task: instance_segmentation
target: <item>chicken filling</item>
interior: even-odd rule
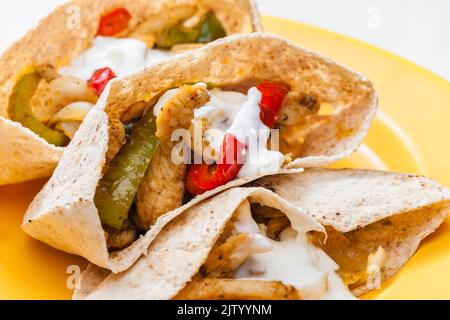
[[[199,6],[196,10],[182,7],[172,12],[171,24],[160,20],[142,21],[133,31],[128,27],[133,16],[124,8],[117,8],[102,15],[97,34],[91,47],[82,53],[68,65],[58,70],[55,66],[30,67],[23,71],[15,85],[10,100],[8,111],[11,120],[18,122],[55,146],[66,146],[74,136],[84,118],[97,101],[109,81],[117,77],[123,77],[143,69],[185,50],[190,50],[207,43],[226,36],[224,28],[213,12]]]
[[[279,210],[244,201],[238,209],[210,253],[208,258],[192,281],[178,294],[177,299],[209,300],[224,299],[259,299],[266,300],[273,299],[277,300],[282,299],[355,299],[346,284],[341,272],[341,268],[326,252],[323,248],[314,244],[311,232],[303,230],[302,226],[293,222]],[[373,263],[374,256],[369,256],[369,263]]]
[[[218,88],[208,88],[206,84],[186,85],[164,92],[154,106],[146,106],[139,103],[124,111],[124,119],[110,119],[110,135],[106,166],[97,190],[95,200],[101,221],[105,226],[110,250],[119,250],[129,246],[141,233],[150,229],[161,216],[181,206],[192,198],[226,184],[238,178],[247,177],[253,178],[279,172],[281,168],[292,160],[290,156],[277,150],[272,133],[284,109],[299,107],[288,102],[289,86],[278,83],[263,82],[256,87],[242,88],[238,91],[230,91]]]

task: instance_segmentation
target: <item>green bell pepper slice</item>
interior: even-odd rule
[[[66,145],[70,140],[62,133],[47,127],[34,116],[31,105],[31,100],[39,84],[41,77],[38,72],[31,72],[22,76],[15,85],[9,100],[9,105],[8,109],[11,120],[20,123],[25,127],[29,129],[44,139],[50,144],[61,147]]]
[[[149,109],[144,116],[136,125],[133,129],[126,143],[112,161],[108,170],[101,180],[95,196],[95,202],[102,223],[107,225],[115,229],[120,229],[129,216],[129,212],[132,206],[139,187],[143,180],[150,163],[159,147],[159,141],[156,135],[157,127],[155,118]]]
[[[157,37],[156,44],[159,48],[166,49],[171,49],[174,45],[188,43],[196,43],[199,36],[199,31],[196,29],[188,29],[181,26],[175,26],[171,28],[163,31],[162,31],[160,35]]]
[[[200,27],[200,31],[199,36],[197,40],[198,43],[209,43],[221,38],[223,38],[227,35],[222,24],[213,12],[209,12]]]
[[[177,25],[161,32],[157,38],[156,43],[157,47],[164,49],[169,49],[178,44],[195,43],[208,43],[224,37],[227,35],[222,24],[213,12],[208,12],[207,14],[200,24],[192,28],[186,28],[181,25]]]

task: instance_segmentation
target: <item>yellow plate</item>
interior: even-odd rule
[[[450,84],[437,76],[405,60],[366,44],[326,31],[309,26],[268,17],[264,19],[266,30],[292,40],[303,46],[320,52],[368,76],[378,89],[380,97],[380,111],[362,148],[353,156],[334,166],[336,167],[372,168],[423,174],[435,179],[445,185],[450,186],[450,170],[446,167],[450,162],[450,149],[448,145],[448,120],[450,116]],[[82,259],[59,252],[27,237],[20,229],[21,220],[27,206],[45,182],[39,181],[16,186],[0,188],[0,212],[2,220],[0,224],[0,299],[68,299],[72,295],[66,284],[69,276],[66,272],[69,266],[84,268],[86,262]],[[381,289],[369,294],[364,298],[393,299],[450,299],[450,225],[448,220],[437,232],[423,243],[419,250],[401,271]]]

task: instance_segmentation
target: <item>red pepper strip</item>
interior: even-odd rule
[[[94,72],[93,76],[91,78],[88,82],[88,86],[92,88],[98,96],[100,96],[104,90],[107,84],[113,79],[117,77],[113,71],[109,68],[105,67]]]
[[[216,165],[209,165],[205,163],[201,164],[194,164],[190,166],[187,174],[186,185],[188,191],[193,195],[199,195],[223,185],[236,178],[245,161],[245,145],[238,141],[234,135],[227,134],[224,139],[223,148]]]
[[[267,126],[272,129],[275,125],[279,118],[280,111],[286,96],[289,90],[289,88],[285,85],[277,83],[264,83],[256,88],[262,93],[262,99],[260,104],[261,112],[261,119],[263,123]]]
[[[234,179],[242,168],[244,160],[240,158],[244,154],[245,146],[232,135],[226,135],[224,140],[222,153],[219,156],[218,164],[214,165],[203,164],[197,165],[191,165],[188,172],[186,186],[188,191],[193,195],[199,195],[223,185]],[[278,120],[280,111],[289,89],[286,85],[275,83],[264,83],[257,87],[262,94],[262,99],[260,104],[261,112],[261,121],[270,128],[273,128]],[[227,164],[226,160],[231,158],[226,156],[233,150],[233,161]]]
[[[102,36],[113,36],[125,30],[128,26],[128,24],[132,16],[125,8],[117,8],[103,15],[101,18],[97,35]]]

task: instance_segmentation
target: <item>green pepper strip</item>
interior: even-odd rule
[[[103,177],[98,187],[95,198],[95,202],[102,223],[116,229],[120,229],[127,218],[139,187],[143,180],[147,170],[159,146],[159,141],[156,135],[156,120],[150,109],[134,128],[127,142],[112,161],[110,168]]]
[[[38,72],[31,72],[21,77],[14,87],[9,102],[9,109],[10,116],[13,121],[21,123],[25,127],[29,129],[44,139],[50,144],[61,147],[67,144],[69,140],[65,135],[57,131],[51,129],[47,127],[34,116],[31,105],[31,100],[39,84],[41,77]]]
[[[208,43],[226,36],[226,32],[221,23],[213,12],[209,12],[200,24],[193,28],[186,28],[181,25],[177,25],[162,32],[157,38],[156,44],[159,48],[168,49],[172,48],[174,45],[188,43]]]
[[[169,29],[163,31],[157,38],[156,45],[160,48],[164,49],[168,49],[172,48],[176,44],[191,43],[196,43],[199,36],[199,31],[195,29],[188,29],[178,25]]]
[[[218,39],[226,37],[226,32],[224,28],[219,20],[213,12],[209,12],[200,28],[200,34],[198,40],[197,38],[198,43],[207,43],[212,42]]]

